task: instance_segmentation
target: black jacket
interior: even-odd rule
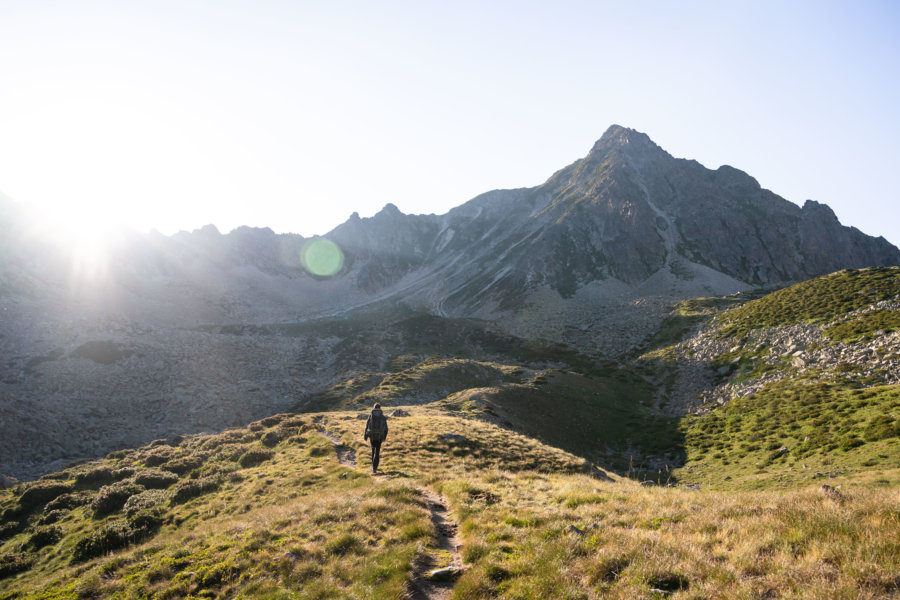
[[[370,438],[374,441],[383,441],[387,438],[388,430],[387,419],[380,408],[373,409],[367,420],[364,437],[366,439]]]

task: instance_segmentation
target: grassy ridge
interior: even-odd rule
[[[813,279],[779,290],[727,312],[719,318],[719,334],[724,337],[743,337],[750,331],[756,328],[790,325],[796,323],[827,323],[848,312],[866,307],[876,302],[900,295],[900,267],[878,267],[858,270],[848,269],[826,276]]]
[[[0,599],[68,598],[408,598],[410,576],[436,535],[420,491],[426,486],[444,493],[459,529],[467,568],[451,594],[456,600],[490,598],[620,598],[885,597],[900,591],[900,521],[895,491],[872,489],[825,496],[815,491],[717,493],[641,486],[627,480],[603,481],[582,474],[582,459],[484,422],[462,419],[421,407],[409,407],[412,417],[393,419],[382,462],[386,476],[372,477],[339,464],[330,443],[317,433],[310,416],[282,417],[217,436],[192,436],[176,448],[158,445],[68,470],[44,481],[0,494],[4,508],[33,500],[24,530],[2,541],[1,555],[30,555],[30,569],[0,579]],[[223,474],[219,486],[181,502],[164,501],[159,528],[149,538],[73,563],[73,546],[109,523],[126,520],[124,507],[98,517],[88,507],[100,494],[98,469],[164,472],[169,461],[199,463],[166,488],[171,495],[182,482]],[[37,522],[49,515],[46,496],[27,490],[52,484],[72,486],[87,502],[57,515],[62,537],[37,551],[27,547]],[[337,412],[319,416],[323,426],[364,457],[360,422],[355,413]],[[225,457],[230,446],[271,454],[242,462]],[[137,471],[120,481],[137,481]]]
[[[626,376],[607,378],[590,378],[561,370],[545,370],[534,373],[528,380],[518,384],[509,384],[496,388],[467,390],[451,396],[439,404],[453,410],[462,410],[469,406],[476,407],[531,436],[597,462],[622,473],[631,468],[637,471],[634,476],[642,476],[648,459],[666,457],[670,465],[681,462],[682,435],[676,419],[655,414],[643,406],[649,401],[651,390],[644,381]]]
[[[682,424],[687,464],[675,474],[683,481],[726,487],[745,486],[796,485],[813,479],[840,475],[842,479],[885,485],[900,483],[900,385],[882,385],[877,373],[866,377],[867,365],[836,362],[829,369],[815,368],[796,374],[789,356],[770,361],[770,348],[764,345],[743,347],[739,345],[709,361],[709,366],[736,383],[766,375],[787,375],[745,397],[735,398],[701,416],[687,417]],[[780,290],[724,313],[716,319],[719,337],[742,337],[754,329],[804,323],[825,323],[824,340],[814,342],[810,347],[839,342],[853,344],[900,328],[900,310],[879,309],[846,315],[900,294],[900,268],[874,268],[842,271]],[[889,357],[884,345],[874,353],[875,359]]]
[[[497,422],[589,459],[601,462],[609,468],[625,471],[629,466],[639,468],[648,458],[669,455],[669,463],[680,462],[681,434],[676,420],[655,414],[646,408],[653,391],[646,382],[624,370],[610,370],[589,376],[559,369],[536,369],[517,365],[457,358],[430,357],[418,362],[406,355],[394,361],[402,369],[386,374],[365,373],[341,382],[315,396],[306,406],[314,410],[366,408],[377,402],[387,407],[413,402],[431,403],[456,413]]]

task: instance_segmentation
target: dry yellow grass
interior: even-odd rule
[[[428,486],[447,497],[463,543],[462,553],[467,569],[452,590],[455,599],[756,598],[888,598],[900,596],[900,492],[895,488],[846,487],[828,495],[813,487],[784,491],[698,491],[681,488],[645,487],[617,477],[607,482],[585,474],[583,459],[481,421],[462,419],[422,407],[406,407],[413,416],[390,419],[391,433],[383,448],[382,476],[369,476],[362,421],[353,412],[321,414],[320,424],[358,452],[358,468],[340,466],[331,443],[317,432],[305,414],[306,428],[271,447],[272,457],[259,465],[236,470],[218,489],[167,509],[164,525],[154,538],[81,563],[68,563],[74,540],[115,516],[97,522],[77,507],[61,523],[67,534],[56,546],[48,547],[30,571],[0,580],[0,599],[165,598],[235,598],[296,599],[409,597],[414,566],[433,550],[435,534],[421,491]],[[3,554],[13,551],[28,538],[25,532],[3,542]],[[255,426],[260,439],[278,427]]]

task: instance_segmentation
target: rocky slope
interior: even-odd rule
[[[657,375],[659,407],[669,414],[705,413],[736,398],[749,397],[766,387],[787,379],[851,382],[854,386],[900,385],[900,268],[843,271],[786,288],[704,322],[694,333],[681,342],[645,353],[640,360],[660,370]],[[801,306],[792,314],[779,313],[786,303]],[[819,299],[815,305],[803,296]],[[854,302],[837,302],[849,296]]]

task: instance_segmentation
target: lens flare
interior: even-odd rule
[[[343,251],[333,242],[324,238],[318,238],[309,241],[304,245],[301,251],[301,262],[304,268],[310,273],[317,276],[331,276],[337,273],[342,268],[344,261]]]

